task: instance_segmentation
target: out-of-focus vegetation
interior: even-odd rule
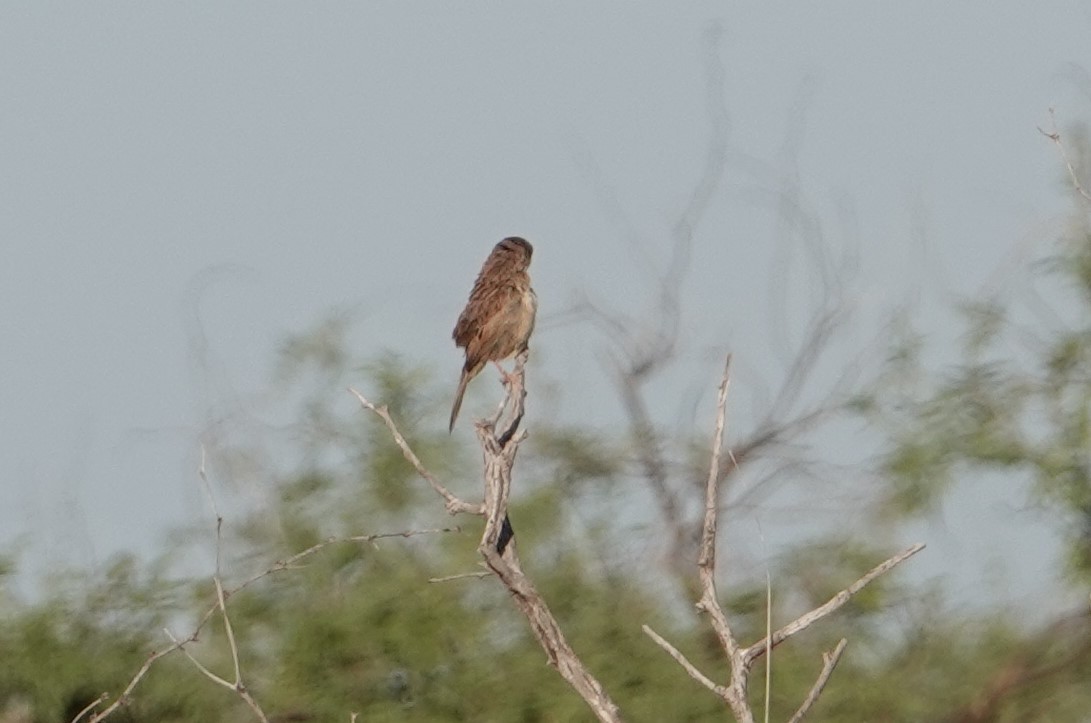
[[[462,532],[329,545],[299,566],[270,575],[232,596],[228,603],[249,690],[278,721],[366,721],[586,721],[591,715],[554,672],[500,587],[487,577],[430,584],[429,579],[478,569],[475,548],[480,521],[461,517]],[[874,421],[889,435],[880,472],[884,491],[874,506],[877,520],[904,519],[927,513],[966,475],[988,469],[1026,487],[1027,500],[1048,507],[1068,543],[1072,586],[1091,579],[1091,219],[1087,202],[1076,196],[1076,210],[1053,255],[1033,268],[1039,293],[1032,307],[1004,298],[970,299],[964,306],[966,331],[958,365],[935,371],[921,365],[926,336],[907,331],[893,345],[883,372],[836,411]],[[689,607],[692,574],[657,556],[656,539],[669,547],[670,524],[645,528],[636,554],[612,554],[630,530],[619,513],[642,494],[649,435],[687,470],[694,440],[709,432],[639,427],[639,434],[616,434],[557,423],[536,426],[518,470],[518,495],[513,511],[522,557],[581,656],[632,721],[721,721],[725,710],[640,631],[650,623],[712,677],[727,677],[715,639]],[[994,608],[960,611],[945,606],[943,589],[912,589],[896,576],[878,582],[837,615],[775,651],[771,719],[783,720],[798,706],[819,670],[821,653],[846,636],[851,645],[810,718],[816,721],[1081,721],[1091,707],[1091,621],[1085,608],[1030,627],[999,600]],[[228,523],[224,543],[226,588],[327,537],[454,525],[376,420],[345,403],[344,386],[363,383],[390,408],[424,463],[471,498],[477,473],[473,450],[459,448],[442,428],[449,391],[408,360],[386,355],[361,362],[348,354],[339,321],[289,341],[282,353],[278,386],[299,405],[291,449],[277,452],[296,461],[292,472],[275,481],[268,505]],[[165,647],[164,626],[184,636],[216,599],[209,576],[183,577],[172,571],[173,548],[157,560],[123,556],[97,571],[55,573],[41,598],[24,601],[10,587],[18,556],[0,565],[0,722],[69,720],[98,694],[121,692],[151,651]],[[774,615],[778,621],[825,599],[891,552],[868,542],[864,530],[840,529],[780,557]],[[246,721],[254,717],[238,696],[206,679],[188,659],[176,653],[157,662],[113,721]],[[765,577],[724,593],[738,633],[748,642],[764,630]],[[231,659],[221,622],[215,620],[191,649],[204,664],[230,678]],[[761,711],[762,672],[752,682],[755,709]]]

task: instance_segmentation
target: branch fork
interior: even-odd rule
[[[730,380],[731,356],[728,354],[719,388],[715,429],[712,442],[710,468],[705,489],[705,511],[697,569],[702,591],[696,605],[697,610],[707,615],[730,666],[730,675],[727,685],[718,684],[702,672],[676,648],[647,625],[642,626],[643,631],[681,665],[689,675],[724,701],[740,723],[753,723],[755,719],[748,697],[749,677],[754,663],[762,654],[770,654],[774,647],[840,608],[865,586],[924,548],[924,544],[916,544],[880,564],[827,602],[748,646],[741,648],[719,601],[715,583],[716,561],[716,542],[719,505],[723,438],[726,421],[726,409]],[[817,700],[843,653],[848,641],[843,638],[834,649],[823,654],[823,666],[809,693],[791,718],[790,723],[801,721]]]

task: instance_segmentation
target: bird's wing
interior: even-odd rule
[[[489,319],[497,315],[503,308],[507,298],[503,285],[496,284],[494,279],[481,276],[471,292],[469,299],[457,322],[452,335],[457,347],[466,348],[474,338],[480,336]]]

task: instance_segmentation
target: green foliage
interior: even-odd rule
[[[490,579],[428,583],[430,578],[476,569],[477,521],[468,521],[465,532],[363,543],[336,542],[230,596],[229,609],[247,686],[270,714],[284,720],[348,720],[351,711],[368,721],[588,721],[587,707],[545,663],[541,650],[503,591]],[[560,429],[538,433],[520,468],[520,488],[511,513],[527,565],[574,647],[633,721],[698,721],[723,718],[723,706],[640,631],[645,622],[668,637],[699,667],[721,680],[727,673],[722,652],[706,625],[665,591],[648,585],[650,566],[613,563],[602,547],[617,523],[604,490],[624,474],[624,445],[590,429]],[[968,624],[935,607],[891,628],[891,613],[909,593],[884,580],[869,588],[839,615],[773,652],[773,718],[783,719],[798,706],[818,671],[822,655],[844,634],[852,643],[811,720],[933,720],[969,704],[1031,646],[1066,654],[1075,667],[1062,683],[1073,688],[1087,664],[1072,634],[1030,634],[1002,621]],[[31,605],[6,598],[0,623],[0,710],[27,701],[37,721],[65,720],[102,691],[121,691],[150,651],[164,646],[163,626],[184,635],[215,601],[209,578],[171,579],[165,559],[149,565],[122,555],[92,575],[56,574],[44,599]],[[226,525],[224,578],[227,588],[328,537],[401,529],[412,516],[423,528],[450,524],[447,516],[374,423],[347,416],[341,422],[357,430],[359,438],[299,436],[309,462],[279,483],[268,508]],[[206,678],[178,653],[156,662],[117,721],[248,721],[254,716],[236,696]],[[774,619],[779,623],[824,600],[874,565],[886,553],[847,539],[811,541],[783,557],[774,574]],[[368,366],[373,397],[400,401],[394,412],[408,437],[428,453],[433,471],[455,484],[458,470],[472,467],[438,434],[446,405],[433,403],[424,373],[389,355]],[[731,590],[725,601],[744,642],[765,634],[765,580]],[[191,650],[207,667],[230,679],[233,666],[222,621],[215,615]],[[1044,696],[1027,687],[1004,699],[1002,721],[1042,708]],[[312,419],[337,419],[332,400],[304,404]],[[763,671],[758,671],[751,690],[754,706],[762,709]],[[975,419],[998,419],[984,406]],[[573,519],[594,520],[590,534]]]
[[[896,349],[871,393],[862,396],[854,408],[886,430],[891,442],[882,466],[891,486],[881,507],[886,515],[917,515],[931,511],[960,476],[975,470],[1006,470],[1032,482],[1027,498],[1046,504],[1057,513],[1068,538],[1072,571],[1082,580],[1091,579],[1091,387],[1091,238],[1088,203],[1077,195],[1078,209],[1050,261],[1035,268],[1057,291],[1049,297],[1056,309],[1044,315],[1045,301],[1036,297],[1033,307],[992,299],[966,301],[961,308],[965,330],[960,359],[944,373],[929,376],[921,359],[922,338],[905,325],[900,328]]]

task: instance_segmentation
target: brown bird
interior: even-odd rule
[[[457,389],[450,419],[449,431],[453,429],[468,384],[483,368],[488,361],[498,362],[525,350],[534,327],[537,302],[527,271],[533,252],[531,244],[520,237],[507,237],[496,245],[483,265],[475,282],[467,303],[454,328],[453,337],[457,347],[465,349],[465,361]],[[497,364],[503,374],[504,370]]]

